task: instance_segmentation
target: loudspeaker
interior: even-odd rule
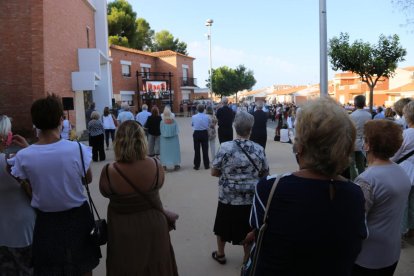
[[[112,98],[112,107],[115,107],[115,98]]]
[[[73,98],[69,97],[62,97],[63,109],[66,110],[74,110],[74,102]]]

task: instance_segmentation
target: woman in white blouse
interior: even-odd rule
[[[33,266],[35,275],[91,275],[93,269],[99,264],[100,248],[93,244],[89,235],[94,223],[92,215],[84,191],[82,180],[84,176],[81,157],[81,150],[83,155],[85,169],[87,170],[86,179],[89,184],[92,180],[92,175],[89,167],[91,162],[91,152],[89,148],[81,144],[59,138],[63,119],[63,111],[61,99],[54,95],[49,95],[34,102],[31,108],[32,121],[40,131],[38,142],[29,146],[25,141],[19,141],[21,145],[25,147],[16,154],[11,173],[16,177],[30,182],[32,190],[32,196],[31,205],[38,211],[33,236]]]

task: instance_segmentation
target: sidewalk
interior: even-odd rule
[[[217,188],[218,178],[210,176],[210,170],[201,169],[197,171],[193,170],[193,156],[194,158],[191,123],[191,118],[179,117],[177,121],[180,127],[180,141],[182,165],[179,171],[166,173],[166,178],[164,186],[161,190],[161,196],[164,206],[180,214],[180,218],[177,222],[177,230],[170,233],[176,256],[179,274],[183,276],[190,276],[194,275],[201,276],[213,275],[222,276],[238,276],[242,260],[242,247],[238,246],[227,245],[226,249],[227,265],[220,265],[211,258],[211,252],[216,250],[216,239],[213,232],[213,227],[217,203]],[[290,172],[297,170],[297,165],[293,155],[291,145],[273,141],[274,129],[268,121],[268,138],[266,152],[271,174]],[[92,195],[101,214],[106,217],[106,211],[108,200],[99,195],[98,183],[102,168],[106,163],[114,160],[112,147],[107,152],[107,161],[92,164],[92,169],[94,178],[91,187]],[[403,249],[397,271],[394,275],[399,276],[414,276],[414,241]],[[103,255],[99,267],[94,271],[94,275],[103,276],[105,271],[106,247],[101,247]]]

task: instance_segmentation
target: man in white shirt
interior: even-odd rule
[[[364,110],[366,99],[364,95],[359,95],[354,98],[354,103],[356,110],[349,116],[354,123],[356,128],[356,139],[355,144],[354,153],[352,157],[352,162],[350,166],[350,177],[352,181],[354,179],[365,170],[365,157],[363,153],[364,135],[364,126],[366,122],[372,119],[371,114]]]
[[[151,116],[151,114],[152,113],[148,112],[148,106],[145,104],[143,104],[142,107],[142,111],[137,114],[135,119],[141,126],[145,126],[146,123],[149,116]]]
[[[121,106],[122,110],[118,115],[117,119],[119,123],[120,124],[125,121],[130,120],[134,120],[134,116],[130,110],[129,104],[124,102]]]

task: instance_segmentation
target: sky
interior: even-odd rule
[[[138,17],[145,18],[156,32],[165,29],[169,31],[177,38],[187,43],[187,50],[190,56],[194,57],[194,76],[197,80],[199,87],[205,87],[205,81],[208,77],[209,63],[209,43],[207,38],[208,28],[204,25],[207,19],[215,20],[211,28],[212,58],[212,69],[224,66],[234,68],[241,64],[252,70],[257,81],[254,90],[274,85],[303,85],[319,83],[319,0],[258,0],[254,1],[238,0],[171,0],[167,1],[129,0]],[[388,35],[399,34],[401,46],[407,49],[406,61],[400,63],[399,67],[414,66],[414,25],[404,26],[408,16],[414,17],[414,7],[408,14],[392,4],[392,0],[327,0],[327,40],[343,32],[349,33],[351,41],[362,39],[373,44],[377,43],[380,34]],[[334,75],[328,60],[328,79],[332,79]]]

